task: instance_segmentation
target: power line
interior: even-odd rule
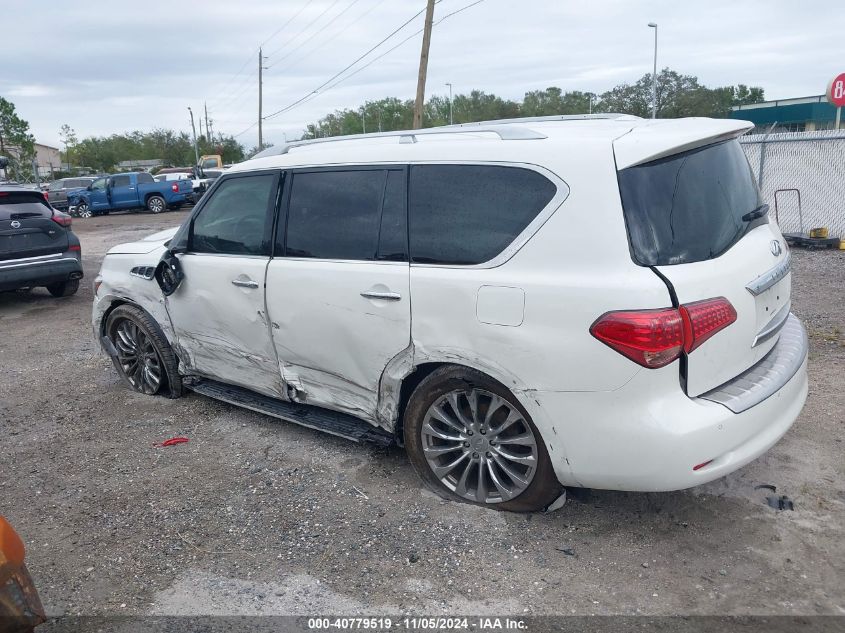
[[[332,81],[343,74],[374,51],[404,28],[423,13],[426,9],[422,9],[371,48],[325,82],[303,97],[285,107],[278,110],[266,116],[265,119],[272,118],[291,109],[305,100],[309,96],[318,92]]]
[[[336,31],[323,41],[300,57],[296,58],[278,70],[277,72],[281,72],[290,67],[293,62],[300,62],[308,57],[318,50],[336,39],[337,37],[345,32],[371,13],[377,8],[383,4],[386,0],[378,0],[375,4],[365,11],[360,14],[350,23]],[[270,66],[272,67],[281,62],[281,59]]]
[[[333,2],[325,9],[321,12],[302,29],[300,30],[298,34],[289,40],[280,47],[268,54],[268,57],[271,57],[285,48],[289,44],[296,40],[304,33],[315,23],[333,8],[340,0],[333,0]]]
[[[255,53],[257,49],[251,51],[247,59],[240,67],[233,76],[224,83],[219,91],[209,100],[213,101],[240,76],[254,58]],[[286,21],[282,25],[260,44],[259,48],[276,36],[297,17],[309,6],[315,1],[313,0],[307,0],[304,5]]]
[[[348,80],[400,47],[424,31],[419,29],[386,51],[380,54],[353,72],[339,79],[321,91],[322,86],[315,90],[299,101],[283,109],[286,112],[294,108],[309,102],[318,96],[321,92],[325,92]],[[449,18],[485,1],[483,0],[477,0],[440,18],[434,22],[434,26],[438,25]],[[265,118],[265,119],[275,115],[282,112],[278,112]]]
[[[270,64],[268,68],[272,68],[287,58],[322,32],[348,11],[361,0],[353,0],[350,4],[309,37],[284,55],[272,64]]]

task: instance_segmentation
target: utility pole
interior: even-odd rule
[[[654,51],[652,83],[652,119],[656,119],[657,109],[657,34],[658,24],[651,22],[647,25],[654,30]]]
[[[207,142],[211,142],[210,136],[209,123],[207,108],[207,104],[205,101],[204,103],[205,125]]]
[[[196,167],[199,168],[200,163],[197,142],[196,132],[193,113],[191,108],[192,107],[188,106],[188,110],[189,110],[192,128],[193,142],[195,151]]]
[[[422,46],[421,52],[416,97],[414,108],[413,123],[413,129],[422,129],[423,109],[425,94],[425,86],[427,75],[427,69],[430,45],[435,0],[427,0],[427,4]]]
[[[365,110],[365,108],[363,105],[361,110],[362,130],[362,134],[366,134]]]
[[[262,115],[262,110],[263,104],[262,100],[263,82],[263,78],[262,74],[263,70],[263,56],[262,49],[260,46],[258,54],[258,145],[259,151],[263,151],[263,138]]]
[[[452,83],[448,82],[446,84],[449,88],[449,124],[453,126],[453,106]]]

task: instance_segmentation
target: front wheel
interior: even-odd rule
[[[90,218],[93,214],[87,202],[81,202],[77,205],[76,210],[78,217],[83,218]]]
[[[146,205],[148,210],[153,213],[156,214],[163,212],[166,208],[166,202],[163,197],[154,195],[149,198]]]
[[[133,306],[123,305],[114,309],[107,319],[106,332],[116,351],[113,361],[117,370],[130,386],[137,391],[149,395],[155,395],[167,387],[172,398],[179,397],[182,391],[182,383],[178,371],[178,362],[168,342],[160,333],[155,323],[146,312]]]
[[[422,381],[411,396],[404,416],[404,437],[410,460],[416,471],[427,485],[444,498],[463,501],[498,509],[521,512],[543,510],[558,497],[562,487],[556,477],[543,440],[526,411],[505,387],[477,371],[455,366],[446,366],[436,370]]]

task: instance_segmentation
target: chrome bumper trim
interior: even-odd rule
[[[799,370],[807,357],[808,347],[808,337],[803,325],[793,314],[789,314],[787,319],[780,332],[779,340],[773,349],[759,362],[732,380],[698,397],[721,404],[735,413],[741,413],[760,403],[780,390]]]
[[[787,275],[791,269],[791,253],[787,252],[786,257],[779,263],[771,269],[755,279],[746,285],[746,289],[754,296],[758,296],[773,286]]]

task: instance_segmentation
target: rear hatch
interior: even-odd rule
[[[753,173],[737,140],[723,138],[702,139],[700,146],[674,153],[620,169],[619,183],[632,257],[637,264],[651,267],[664,279],[680,305],[721,297],[726,298],[736,311],[736,321],[720,330],[683,358],[681,369],[685,374],[687,395],[697,396],[725,383],[756,363],[774,346],[790,309],[791,278],[787,246],[761,199]]]
[[[66,229],[52,219],[53,210],[39,191],[0,191],[0,261],[19,259],[65,252],[70,248]]]

